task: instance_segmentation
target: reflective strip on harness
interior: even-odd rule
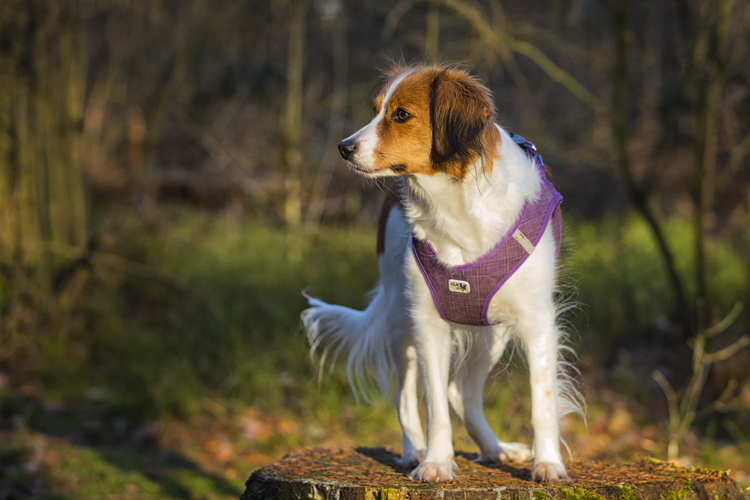
[[[535,247],[527,237],[518,229],[516,229],[512,236],[521,244],[528,254],[532,254],[535,248]]]

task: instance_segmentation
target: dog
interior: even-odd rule
[[[322,364],[328,355],[348,351],[348,371],[352,388],[390,390],[394,373],[397,385],[395,401],[403,434],[403,467],[415,467],[409,477],[422,482],[452,481],[456,474],[449,406],[455,411],[480,449],[479,462],[523,462],[533,458],[532,479],[538,481],[569,480],[560,451],[560,417],[569,412],[581,412],[582,403],[571,373],[572,366],[564,360],[564,333],[556,321],[560,308],[555,302],[560,227],[558,194],[546,179],[535,146],[497,126],[490,91],[461,68],[445,66],[413,66],[394,69],[374,101],[374,119],[337,146],[348,168],[366,178],[397,177],[398,190],[386,199],[379,219],[377,245],[380,280],[365,311],[357,311],[307,296],[310,307],[300,316],[313,353],[323,348]],[[483,412],[483,391],[487,377],[512,338],[525,350],[531,381],[533,445],[500,441],[490,427]],[[417,379],[420,371],[425,394],[427,437],[425,442],[418,410]],[[492,276],[502,266],[508,273]],[[513,254],[509,263],[503,252]]]

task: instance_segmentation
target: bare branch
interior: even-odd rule
[[[654,370],[652,373],[652,378],[659,384],[666,396],[669,408],[670,417],[671,419],[673,412],[676,416],[677,412],[677,396],[673,388],[669,382],[659,370]]]
[[[732,396],[738,385],[737,378],[731,378],[721,395],[715,401],[703,408],[698,412],[696,414],[696,419],[699,419],[715,411],[721,411],[733,400]]]
[[[744,306],[741,302],[736,302],[728,314],[717,324],[705,330],[704,334],[707,338],[711,338],[725,331],[737,318],[742,311]]]
[[[709,364],[727,359],[749,345],[750,345],[750,337],[744,335],[733,343],[725,348],[717,352],[705,355],[706,359]]]
[[[386,40],[391,38],[395,31],[396,26],[408,10],[421,1],[426,1],[424,0],[402,0],[394,6],[389,13],[387,17],[380,35],[381,39]]]
[[[87,257],[92,265],[99,265],[134,276],[164,283],[181,292],[191,294],[195,293],[191,286],[180,278],[165,272],[158,268],[145,264],[133,261],[111,253],[98,251],[94,251],[87,254],[75,246],[59,242],[45,242],[45,248],[48,252],[67,259],[74,260]]]
[[[519,40],[508,34],[496,30],[485,20],[485,16],[477,9],[459,0],[440,0],[445,6],[450,8],[473,25],[483,40],[497,49],[506,48],[529,58],[541,68],[550,78],[559,83],[590,108],[598,114],[607,116],[612,112],[607,104],[585,88],[583,84],[570,74],[558,66],[543,53],[540,49],[528,42]]]
[[[667,399],[669,414],[669,432],[668,459],[676,458],[679,448],[679,441],[680,435],[679,433],[681,421],[678,406],[677,395],[669,382],[659,370],[652,371],[652,377],[661,387]]]

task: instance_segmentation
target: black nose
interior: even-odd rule
[[[345,139],[338,144],[338,148],[341,155],[346,161],[349,156],[355,152],[357,148],[357,143],[350,139]]]

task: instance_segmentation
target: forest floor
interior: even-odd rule
[[[238,498],[251,472],[303,446],[399,448],[401,438],[394,408],[382,399],[372,404],[354,400],[341,362],[319,382],[304,339],[298,328],[298,316],[305,304],[301,289],[332,302],[361,308],[366,292],[377,280],[373,230],[364,227],[328,228],[300,236],[261,223],[166,211],[148,221],[126,216],[101,217],[100,249],[140,265],[94,268],[81,303],[66,315],[64,326],[55,324],[32,336],[13,337],[15,358],[0,367],[0,499],[163,498]],[[616,221],[571,224],[567,231],[578,247],[568,253],[568,272],[586,308],[578,308],[569,319],[575,330],[570,340],[580,355],[581,389],[588,403],[586,422],[575,416],[566,417],[563,433],[575,460],[631,460],[666,457],[666,406],[657,386],[648,378],[654,366],[668,367],[674,350],[661,312],[670,300],[645,229],[628,218]],[[679,463],[726,470],[744,487],[750,486],[750,443],[746,435],[750,388],[741,384],[732,413],[706,415],[681,443]],[[492,377],[485,394],[487,416],[501,439],[531,443],[528,385],[523,359],[515,353]],[[721,247],[724,257],[715,273],[725,277],[720,299],[729,304],[745,283],[735,255]],[[454,422],[454,447],[463,452],[478,451],[458,420]],[[683,237],[679,221],[670,226],[674,240]],[[637,284],[653,280],[646,291]],[[144,277],[143,269],[153,270],[153,277]]]
[[[285,412],[269,413],[251,407],[239,412],[231,411],[214,400],[207,404],[207,410],[186,419],[165,418],[139,423],[129,422],[123,417],[103,417],[96,408],[55,403],[26,401],[25,406],[15,408],[27,412],[31,427],[25,426],[17,415],[10,418],[15,428],[0,431],[0,498],[178,498],[201,499],[238,498],[244,488],[244,482],[255,469],[267,465],[304,446],[346,447],[379,446],[399,450],[400,436],[393,411],[384,404],[369,409],[355,406],[342,408],[342,414],[325,422]],[[640,407],[632,412],[627,398],[607,392],[603,400],[590,405],[588,428],[570,418],[565,433],[575,461],[597,460],[631,461],[649,457],[665,458],[665,447],[656,424],[639,424]],[[734,443],[699,439],[691,433],[677,463],[726,470],[743,487],[750,487],[750,443]],[[454,421],[454,443],[457,450],[470,453],[478,451],[459,422]],[[520,438],[504,433],[501,437],[529,442],[528,425],[524,424]]]

